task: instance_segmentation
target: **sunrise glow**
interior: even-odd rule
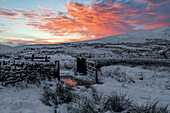
[[[159,27],[170,26],[170,1],[168,0],[61,0],[11,0],[0,0],[0,43],[3,44],[14,46],[30,44],[55,44],[65,42],[71,42],[78,41],[95,39],[103,37],[121,34],[151,29],[157,28]]]

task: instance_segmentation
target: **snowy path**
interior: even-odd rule
[[[33,87],[22,89],[24,90],[18,90],[15,88],[5,88],[1,89],[0,87],[0,113],[52,113],[53,110],[49,107],[44,105],[39,99],[41,98],[41,93],[42,91],[38,88],[34,86],[31,86]]]

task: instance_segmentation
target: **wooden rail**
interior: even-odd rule
[[[96,64],[95,61],[86,60],[86,64],[87,70],[86,69],[87,74],[91,75],[92,77],[95,73],[96,68]]]

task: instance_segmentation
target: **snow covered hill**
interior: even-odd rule
[[[11,50],[13,48],[11,46],[7,46],[7,45],[0,44],[0,52],[1,54],[6,53],[6,52]]]
[[[127,42],[134,43],[143,43],[147,41],[149,41],[149,39],[156,39],[169,40],[170,42],[170,26],[166,26],[168,27],[163,27],[155,29],[143,31],[136,32],[130,33],[119,35],[112,36],[106,37],[105,37],[98,39],[87,41],[84,42],[99,42],[104,43],[102,42],[115,43],[129,43]]]
[[[0,49],[5,48],[11,48],[11,46],[7,46],[7,45],[0,44]]]
[[[12,59],[17,57],[21,60],[14,63],[19,64],[24,61],[25,56],[31,56],[33,55],[43,57],[47,55],[49,57],[52,64],[57,60],[60,61],[60,72],[61,78],[71,80],[72,78],[78,83],[82,83],[75,86],[67,87],[65,84],[62,89],[62,85],[55,85],[59,81],[55,79],[47,79],[52,74],[44,74],[46,70],[41,72],[47,77],[37,76],[37,71],[33,71],[33,75],[31,72],[25,75],[32,76],[36,75],[37,83],[30,83],[27,79],[21,82],[14,84],[8,84],[7,87],[2,86],[0,80],[0,113],[54,113],[56,108],[57,113],[66,113],[73,112],[77,109],[81,111],[78,112],[84,112],[83,110],[89,106],[90,110],[94,110],[96,112],[101,109],[106,113],[112,113],[113,111],[110,107],[113,102],[120,103],[121,108],[124,102],[125,107],[121,113],[130,112],[127,110],[132,110],[131,107],[139,111],[138,108],[144,109],[143,108],[146,104],[146,110],[154,111],[149,109],[155,109],[155,102],[159,101],[158,106],[163,110],[164,106],[169,105],[170,105],[170,69],[166,66],[148,65],[126,64],[119,64],[104,66],[97,70],[98,72],[98,79],[101,84],[94,84],[94,77],[86,76],[76,73],[77,63],[76,58],[81,55],[82,57],[107,59],[111,58],[120,59],[134,58],[147,59],[160,59],[164,60],[165,56],[161,54],[163,50],[170,48],[170,26],[151,30],[137,32],[114,36],[106,37],[94,40],[80,42],[57,44],[49,44],[29,45],[13,47],[2,45],[0,45],[0,55],[3,56],[7,55]],[[8,65],[6,67],[2,66],[3,70],[0,70],[0,74],[6,78],[9,76],[13,76],[14,71],[7,71]],[[56,106],[56,101],[54,97],[57,97],[56,99],[68,98],[72,94],[71,101],[65,102]],[[127,99],[132,96],[132,102],[127,109],[126,105],[128,101],[122,96],[127,93]],[[12,66],[10,68],[19,72],[16,67]],[[2,57],[0,60],[9,60],[9,58]],[[29,65],[29,69],[32,71],[34,67]],[[167,112],[161,112],[164,113],[169,113],[170,107],[169,106]],[[110,100],[115,98],[117,101],[110,101]],[[58,96],[53,92],[59,92]],[[41,70],[41,66],[36,66]],[[54,86],[59,86],[59,90]],[[25,73],[29,71],[21,71]],[[151,102],[151,106],[150,108],[149,102]],[[87,107],[85,103],[89,103]],[[24,75],[19,73],[19,76]],[[63,97],[58,97],[60,94]],[[62,91],[68,92],[66,94]],[[52,90],[46,90],[48,89],[54,89]],[[119,95],[119,91],[122,95]],[[117,99],[118,96],[121,99]],[[37,82],[40,80],[40,83]]]

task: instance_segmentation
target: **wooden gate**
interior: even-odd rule
[[[95,77],[95,80],[97,84],[98,82],[98,75],[96,66],[96,62],[92,60],[90,60],[83,58],[77,58],[77,72],[82,73],[85,75],[91,75],[89,76]]]
[[[84,58],[77,58],[77,72],[81,73],[85,75],[87,74],[86,71],[87,71],[86,66],[86,59]]]

